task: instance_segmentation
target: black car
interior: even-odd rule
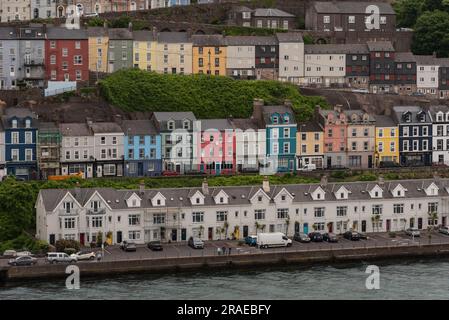
[[[135,243],[131,242],[123,241],[120,247],[122,247],[120,248],[126,252],[135,252],[137,249]]]
[[[163,249],[163,248],[160,241],[153,241],[148,243],[148,248],[153,251],[162,251]]]
[[[308,235],[304,233],[298,233],[300,232],[296,233],[295,232],[293,239],[296,241],[304,243],[308,243],[312,240],[308,237]]]
[[[312,242],[322,242],[323,240],[323,235],[322,237],[321,233],[317,232],[311,232],[313,233],[309,233],[308,235]]]
[[[367,240],[368,238],[368,237],[365,233],[357,232],[359,236],[359,238],[363,240]]]
[[[348,231],[344,233],[344,238],[352,241],[356,241],[360,240],[360,237],[359,233],[351,231]]]
[[[330,242],[330,243],[334,243],[338,242],[338,239],[336,235],[332,233],[327,233],[323,234],[323,241]]]

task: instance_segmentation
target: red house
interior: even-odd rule
[[[197,140],[199,145],[198,152],[199,154],[197,158],[199,161],[198,170],[205,173],[218,175],[223,174],[231,174],[236,172],[236,144],[235,133],[232,125],[228,119],[211,119],[209,120],[201,120],[201,125],[200,136]]]
[[[61,27],[51,27],[47,29],[47,37],[45,47],[47,81],[87,81],[89,78],[89,65],[88,36],[86,30],[80,29],[74,29],[72,30]]]

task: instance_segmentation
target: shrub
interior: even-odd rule
[[[74,249],[77,251],[79,251],[80,247],[80,243],[78,241],[74,240],[68,240],[62,239],[57,241],[56,240],[55,246],[57,251],[60,252],[65,252],[66,249]]]
[[[389,232],[389,236],[392,238],[395,238],[396,237],[396,233],[394,232]]]
[[[69,255],[73,254],[77,252],[77,250],[73,248],[65,248],[64,251],[66,253]]]

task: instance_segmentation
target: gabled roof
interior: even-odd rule
[[[257,17],[295,17],[294,15],[278,9],[274,8],[258,8],[254,10],[254,16]]]
[[[153,112],[154,118],[158,121],[165,121],[172,120],[177,121],[187,119],[195,122],[196,118],[192,111],[191,113],[190,111],[188,112]]]
[[[228,119],[204,119],[199,121],[201,121],[201,131],[209,130],[211,129],[215,129],[221,131],[228,129],[232,131],[233,127],[231,123]]]
[[[274,45],[278,44],[277,39],[275,36],[227,36],[226,38],[226,42],[228,46],[247,45],[245,46],[267,45]]]
[[[121,124],[120,125],[125,135],[154,135],[158,133],[155,127],[153,122],[149,120],[123,120]]]
[[[88,39],[87,29],[69,29],[62,27],[48,27],[47,30],[47,38],[51,40],[81,40]]]
[[[127,28],[109,28],[108,31],[109,39],[112,40],[132,40],[133,38],[133,32],[131,31]]]
[[[162,32],[158,33],[158,42],[163,43],[190,43],[192,42],[190,38],[189,37],[188,33],[184,32]]]
[[[190,38],[192,38],[192,42],[194,46],[223,46],[226,44],[225,39],[222,35],[218,35],[214,34],[216,35],[194,35]]]
[[[279,42],[286,42],[290,43],[292,42],[299,43],[303,43],[303,40],[302,33],[298,32],[287,32],[283,33],[276,33],[276,36]]]
[[[86,123],[62,123],[59,125],[59,129],[63,137],[64,136],[89,136],[93,135],[91,131]]]
[[[146,41],[148,42],[156,40],[153,37],[153,32],[148,30],[136,30],[138,31],[133,31],[133,39],[136,41]]]
[[[94,134],[101,133],[123,133],[122,129],[117,123],[113,122],[95,122],[90,125],[90,127]]]
[[[367,41],[367,44],[369,51],[377,51],[394,52],[395,50],[391,42],[389,41]]]

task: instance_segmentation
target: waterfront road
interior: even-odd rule
[[[193,249],[188,246],[186,242],[179,243],[171,243],[163,244],[163,251],[152,251],[145,245],[138,245],[136,252],[125,252],[117,246],[107,246],[104,251],[103,261],[134,260],[187,257],[202,256],[212,256],[219,255],[219,249],[226,247],[226,255],[253,254],[262,254],[267,252],[310,251],[334,249],[357,248],[391,247],[396,246],[413,246],[433,244],[449,244],[449,236],[433,231],[432,232],[422,231],[420,237],[413,238],[402,232],[397,232],[395,237],[390,237],[389,233],[370,233],[367,240],[351,241],[339,236],[338,243],[329,243],[325,242],[313,243],[301,243],[294,241],[291,247],[261,249],[244,244],[239,246],[239,241],[231,240],[225,240],[205,241],[205,245],[204,249]],[[7,265],[8,259],[0,259],[0,267]],[[38,264],[46,264],[45,258],[38,258]],[[77,262],[80,263],[95,263],[95,261]],[[94,251],[101,251],[101,249],[94,249]]]

